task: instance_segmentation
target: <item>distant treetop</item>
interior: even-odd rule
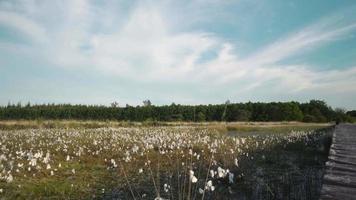
[[[293,121],[316,122],[345,121],[349,122],[356,118],[356,111],[346,111],[342,109],[333,109],[327,105],[325,101],[317,100],[312,100],[306,103],[293,102],[275,102],[263,103],[261,102],[233,103],[228,100],[224,104],[194,105],[185,105],[175,104],[158,106],[152,105],[151,100],[143,100],[143,106],[131,106],[126,103],[126,107],[119,107],[118,102],[113,102],[110,106],[94,105],[49,104],[35,105],[28,103],[24,106],[20,103],[14,104],[9,103],[7,106],[0,106],[0,120],[31,119],[68,119],[91,120],[114,120],[137,121],[144,121],[148,120],[152,121]]]

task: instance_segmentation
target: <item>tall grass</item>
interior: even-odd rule
[[[327,156],[328,142],[331,129],[278,132],[260,132],[242,136],[238,135],[225,134],[212,128],[206,128],[199,126],[169,126],[149,127],[139,126],[90,129],[86,128],[50,128],[7,130],[0,130],[1,139],[0,160],[0,187],[3,191],[0,198],[11,199],[41,199],[45,198],[100,199],[160,199],[229,199],[239,196],[248,199],[292,199],[298,195],[306,199],[316,199],[320,183],[318,175],[322,169],[324,160]],[[37,161],[36,166],[29,165],[32,159]],[[10,174],[14,177],[13,181],[7,181]],[[50,160],[45,161],[47,152]],[[229,180],[233,173],[232,182]]]

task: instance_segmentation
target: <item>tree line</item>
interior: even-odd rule
[[[224,104],[194,105],[185,105],[175,104],[159,106],[152,105],[150,101],[146,99],[143,106],[132,106],[128,105],[120,108],[116,102],[110,105],[112,106],[93,105],[49,104],[33,105],[29,103],[25,105],[17,104],[9,104],[6,106],[0,106],[0,120],[16,120],[23,119],[27,120],[42,119],[66,119],[89,120],[104,120],[143,121],[191,121],[195,122],[210,121],[292,121],[315,122],[345,121],[350,122],[354,118],[341,109],[333,109],[327,105],[325,101],[317,100],[312,100],[306,103],[292,102],[276,102],[264,103],[260,102],[232,103],[228,101]]]

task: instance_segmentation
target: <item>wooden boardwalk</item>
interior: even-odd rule
[[[348,124],[343,124],[337,126],[334,133],[332,143],[329,154],[328,161],[326,164],[326,169],[323,180],[323,184],[321,192],[320,200],[329,200],[333,199],[348,200],[356,200],[356,125]]]

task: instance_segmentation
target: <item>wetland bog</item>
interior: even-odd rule
[[[322,182],[323,170],[331,140],[332,126],[281,125],[275,124],[263,125],[249,124],[248,128],[230,124],[224,126],[220,124],[177,124],[161,126],[146,126],[138,125],[119,127],[102,127],[98,128],[76,127],[31,128],[27,127],[1,130],[0,171],[0,179],[1,197],[5,199],[41,199],[45,198],[64,199],[156,199],[313,199],[318,199]]]

